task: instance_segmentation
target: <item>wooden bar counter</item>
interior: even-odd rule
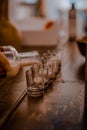
[[[22,68],[17,76],[11,79],[0,79],[0,125],[1,129],[0,130],[47,130],[83,130],[83,123],[84,103],[85,90],[84,79],[84,72],[85,58],[81,55],[75,42],[70,42],[65,45],[65,46],[62,51],[61,72],[61,77],[59,80],[57,77],[55,81],[52,86],[51,84],[44,93],[43,97],[36,98],[32,98],[30,97],[26,94],[26,90],[27,86],[26,85],[26,81],[25,72],[28,67]]]

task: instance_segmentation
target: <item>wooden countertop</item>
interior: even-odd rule
[[[76,130],[82,130],[83,125],[82,122],[84,110],[84,98],[85,94],[84,75],[84,70],[85,58],[81,55],[79,51],[76,43],[72,42],[71,43],[67,43],[63,49],[62,58],[61,74],[61,78],[60,80],[57,78],[52,86],[49,87],[45,92],[42,98],[33,98],[29,97],[26,93],[26,87],[27,89],[26,83],[25,72],[28,67],[21,69],[18,75],[15,77],[11,79],[0,79],[0,121],[1,129],[6,130],[14,130],[18,129],[23,130],[49,130]]]

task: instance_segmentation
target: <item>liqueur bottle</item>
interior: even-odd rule
[[[69,11],[69,40],[72,41],[76,40],[76,11],[75,4],[73,2],[71,8]]]
[[[18,72],[20,68],[24,66],[28,66],[34,64],[39,64],[40,62],[40,57],[38,52],[36,51],[22,53],[18,53],[18,52],[14,47],[10,46],[0,46],[0,76],[1,78],[5,76],[6,77],[14,77]]]

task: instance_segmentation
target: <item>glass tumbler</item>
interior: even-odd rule
[[[44,92],[44,88],[43,75],[43,69],[41,64],[34,64],[31,66],[29,66],[29,68],[26,72],[26,76],[27,88],[27,92],[29,96],[36,97],[43,96]]]

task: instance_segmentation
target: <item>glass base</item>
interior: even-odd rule
[[[29,96],[36,97],[43,96],[44,92],[44,88],[40,88],[36,86],[32,86],[27,89],[27,93]]]
[[[51,85],[52,85],[52,84],[55,79],[54,77],[54,79],[50,79],[49,82],[45,83],[43,88],[42,86],[34,85],[34,84],[28,87],[27,90],[27,94],[32,97],[36,97],[43,96],[45,90]]]

